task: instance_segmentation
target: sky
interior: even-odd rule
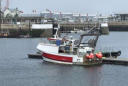
[[[108,14],[119,13],[128,13],[128,0],[9,0],[10,2],[10,3],[9,7],[12,8],[16,8],[16,7],[21,10],[25,13],[32,13],[32,10],[37,10],[37,12],[42,12],[42,11],[44,12],[46,8],[52,11],[59,12],[63,12],[80,13],[97,14],[110,15]],[[6,0],[3,0],[2,3],[3,7],[5,4]]]

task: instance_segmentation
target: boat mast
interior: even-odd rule
[[[59,23],[57,28],[53,28],[57,30],[56,31],[54,37],[57,38],[60,36],[59,29],[60,29],[60,25]]]

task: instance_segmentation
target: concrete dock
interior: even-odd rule
[[[128,58],[103,58],[103,64],[109,64],[122,65],[128,65]]]

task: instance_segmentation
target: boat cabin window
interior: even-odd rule
[[[62,45],[65,43],[63,41],[59,40],[49,40],[50,45],[51,44]]]
[[[88,55],[89,54],[93,51],[87,51]]]
[[[49,43],[52,44],[56,44],[56,40],[49,40]]]

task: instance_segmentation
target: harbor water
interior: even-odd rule
[[[29,39],[21,38],[17,38],[19,39],[13,38],[1,38],[0,41],[0,86],[127,86],[128,84],[128,66],[113,65],[103,64],[105,65],[93,66],[86,67],[82,66],[78,66],[66,65],[54,64],[45,62],[44,63],[42,59],[29,59],[27,56],[28,53],[35,53],[37,44],[42,41],[44,41],[47,39],[39,38],[27,38]],[[99,51],[103,51],[101,50],[108,51],[113,51],[120,50],[122,51],[121,58],[128,58],[128,37],[128,32],[112,32],[107,36],[101,36],[98,41],[97,47],[95,48]]]

